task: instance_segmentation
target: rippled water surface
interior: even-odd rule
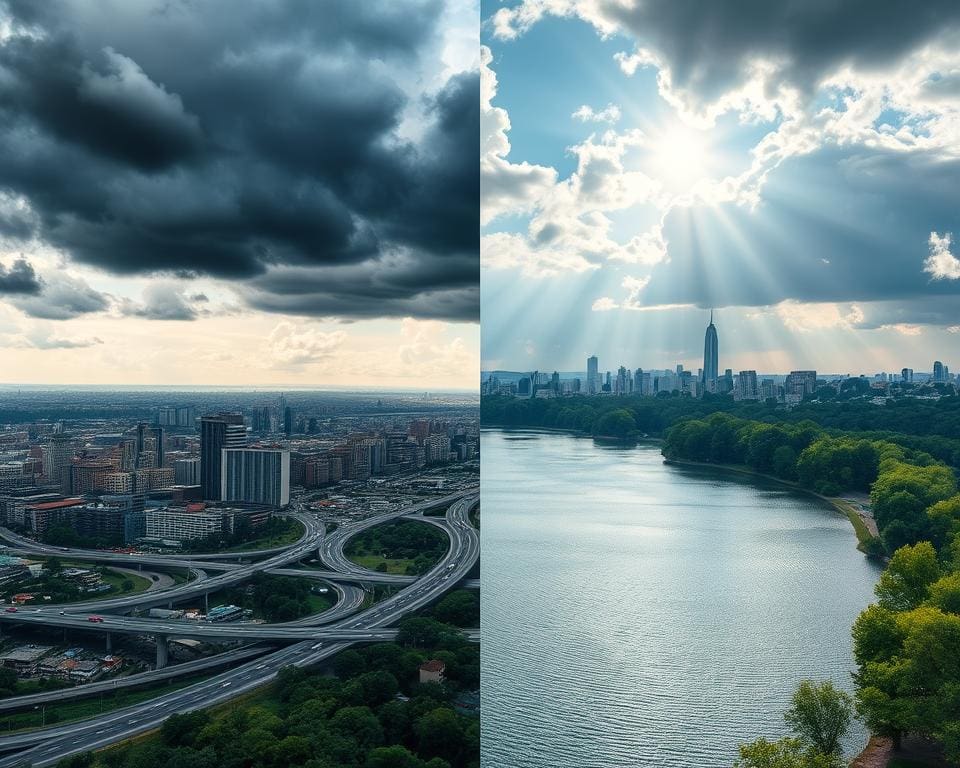
[[[636,766],[707,768],[731,765],[741,741],[786,735],[782,713],[797,682],[804,677],[830,678],[849,690],[853,666],[849,631],[856,614],[869,602],[879,570],[855,550],[856,538],[847,519],[812,497],[722,471],[664,465],[658,447],[615,448],[564,435],[489,430],[482,435],[482,768],[626,768]],[[852,752],[866,740],[859,729],[847,745]]]

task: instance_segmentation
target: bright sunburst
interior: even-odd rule
[[[674,122],[664,126],[651,135],[649,145],[649,156],[644,162],[646,172],[661,182],[666,188],[679,191],[687,189],[701,179],[710,177],[712,159],[708,132],[697,130],[679,122]]]

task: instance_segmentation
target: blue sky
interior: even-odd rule
[[[742,4],[666,3],[581,3],[565,0],[482,3],[484,53],[482,99],[482,368],[581,370],[588,354],[599,354],[602,368],[699,366],[709,307],[716,307],[723,367],[783,371],[798,367],[853,374],[914,368],[927,371],[938,358],[960,371],[960,248],[952,234],[960,235],[960,73],[956,12],[947,5],[921,20],[884,8],[854,30],[842,9],[807,8],[791,17],[788,35],[776,10]]]

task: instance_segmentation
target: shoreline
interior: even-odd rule
[[[632,438],[623,438],[606,435],[593,435],[574,428],[563,428],[534,426],[511,426],[496,424],[481,425],[481,431],[488,429],[506,432],[540,432],[550,434],[566,434],[577,438],[590,439],[608,442],[614,442],[626,445],[648,443],[663,443],[663,437],[647,436]]]
[[[685,466],[719,469],[752,477],[759,478],[785,486],[792,490],[811,495],[829,504],[837,511],[850,521],[858,541],[857,549],[866,555],[870,556],[864,549],[869,541],[877,536],[870,529],[869,525],[848,499],[841,497],[833,497],[825,496],[802,486],[795,482],[782,479],[770,474],[762,473],[741,465],[719,464],[682,459],[672,459],[664,458],[664,463]]]
[[[842,497],[830,497],[819,494],[794,482],[753,470],[741,465],[720,464],[682,459],[669,459],[664,456],[664,463],[709,468],[720,469],[781,484],[794,490],[814,496],[829,504],[850,521],[857,539],[857,549],[869,557],[873,557],[866,550],[869,541],[878,536],[872,516],[861,514],[850,500]],[[594,436],[572,428],[529,427],[525,426],[508,426],[496,424],[481,425],[481,429],[494,429],[506,432],[519,431],[552,434],[566,434],[579,438],[626,444],[631,442],[635,444],[648,443],[663,444],[663,438],[647,437],[628,440],[606,436]]]

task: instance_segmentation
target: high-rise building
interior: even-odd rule
[[[284,431],[285,435],[289,437],[293,431],[293,419],[292,410],[289,406],[285,406],[283,412],[283,417]]]
[[[913,369],[909,368],[903,368],[901,372],[901,378],[903,383],[912,383],[914,378],[914,373]]]
[[[76,495],[104,491],[106,478],[110,474],[116,471],[114,463],[109,460],[86,459],[75,462],[70,468],[70,492]]]
[[[600,391],[600,380],[599,375],[598,360],[597,356],[592,356],[587,359],[587,394],[591,395],[596,394]]]
[[[200,466],[201,462],[199,458],[187,458],[173,461],[174,477],[174,482],[178,485],[196,485],[200,484]]]
[[[813,394],[816,390],[816,384],[817,376],[816,371],[805,370],[801,371],[793,371],[785,378],[784,387],[785,396],[802,399],[806,396]]]
[[[61,491],[65,493],[70,493],[70,468],[73,451],[72,438],[66,433],[52,435],[49,443],[43,447],[43,473],[47,481],[58,485]]]
[[[747,370],[739,372],[737,379],[735,391],[735,399],[740,400],[757,400],[760,396],[758,385],[756,370]]]
[[[705,389],[713,392],[716,388],[716,384],[718,377],[718,336],[716,328],[713,322],[713,312],[711,309],[710,322],[706,329],[704,345],[704,359],[702,379]]]
[[[201,494],[204,499],[220,500],[222,495],[222,450],[229,448],[241,448],[245,446],[246,436],[242,413],[229,413],[202,417],[201,422],[200,447],[200,476]]]
[[[932,380],[936,383],[941,383],[946,381],[945,372],[945,367],[940,360],[934,362],[933,367],[933,373]]]
[[[286,450],[251,448],[223,449],[222,455],[221,470],[222,500],[266,504],[279,508],[289,504],[290,482],[290,452]]]

